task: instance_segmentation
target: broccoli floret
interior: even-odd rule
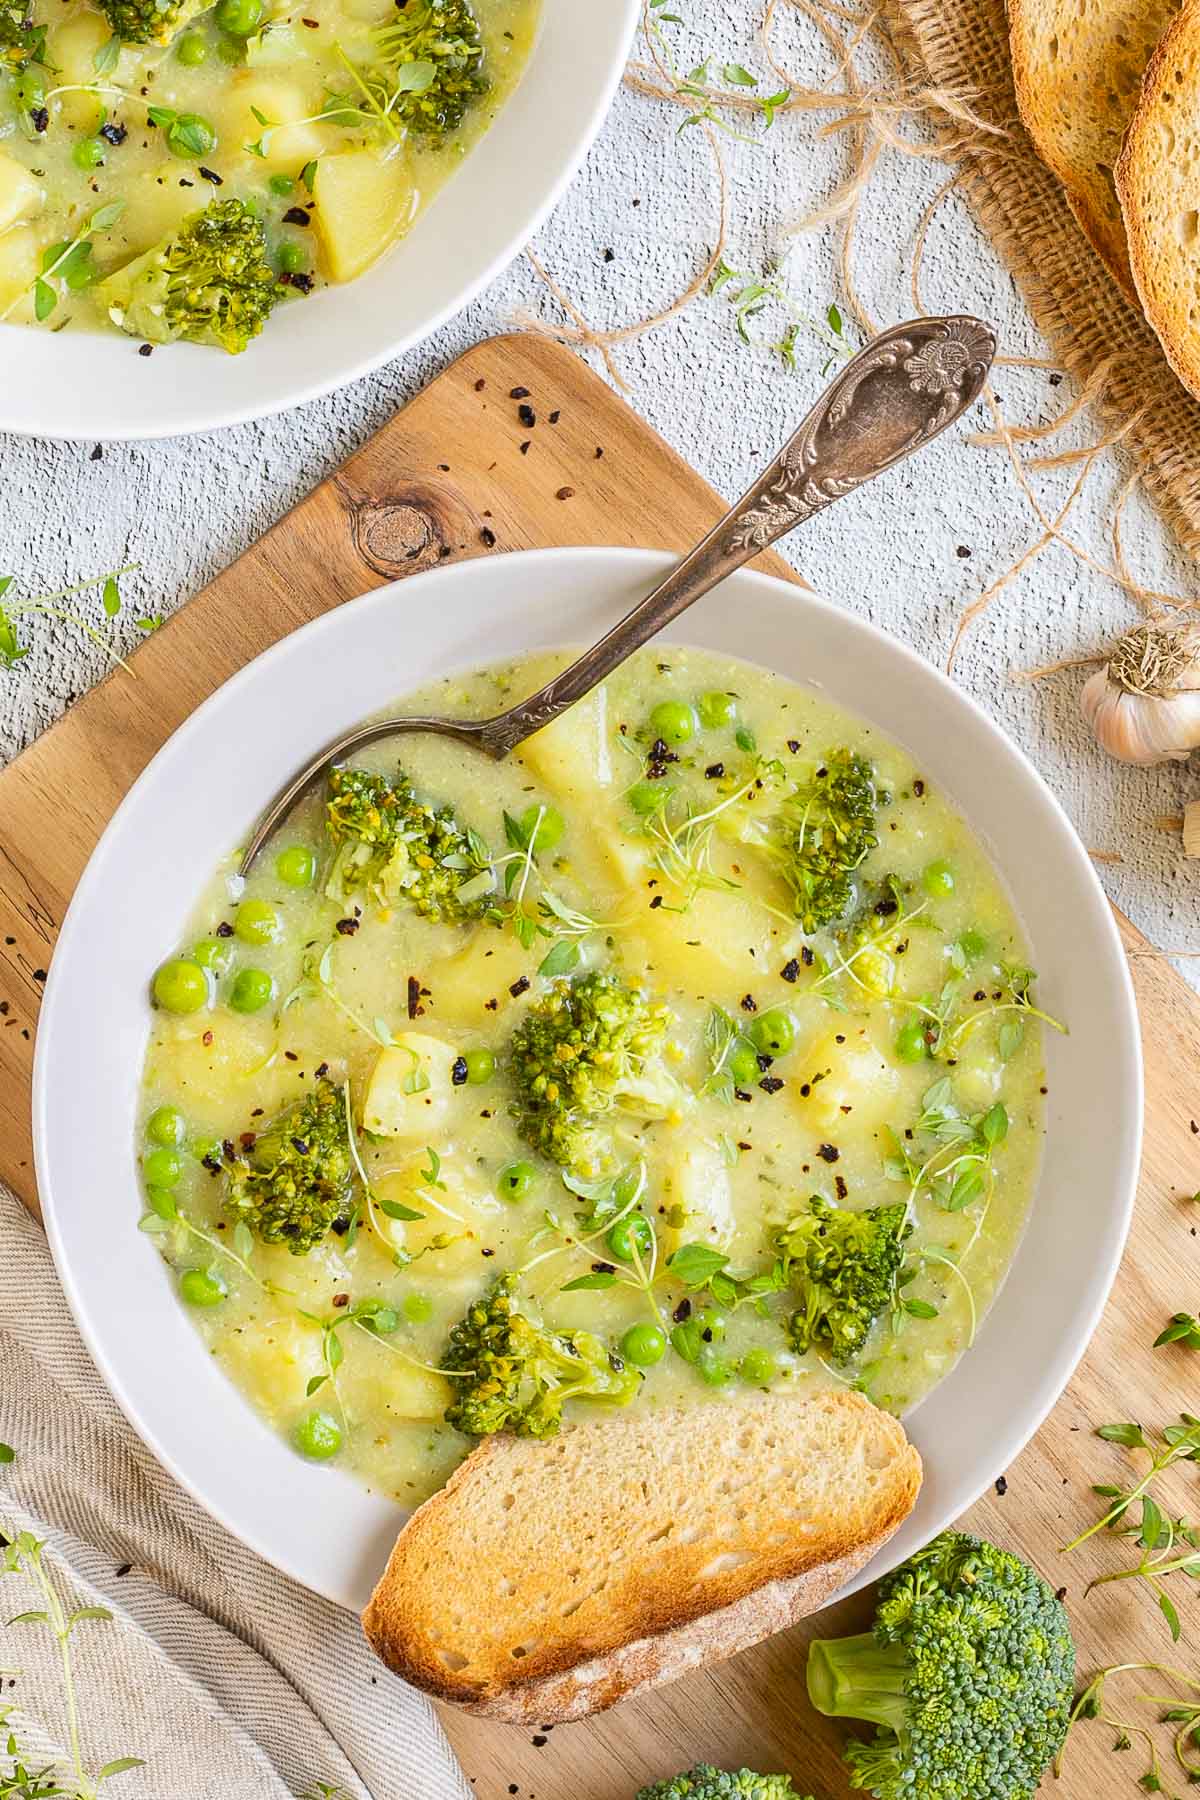
[[[732,1772],[701,1764],[690,1770],[641,1789],[634,1800],[801,1800],[788,1776],[780,1774],[760,1774],[744,1769]]]
[[[448,1371],[462,1371],[471,1378],[454,1382],[456,1397],[444,1415],[448,1423],[470,1436],[486,1436],[503,1430],[538,1439],[558,1432],[565,1402],[573,1398],[596,1399],[623,1406],[635,1397],[641,1377],[598,1338],[584,1331],[555,1332],[528,1315],[514,1298],[515,1276],[499,1278],[454,1329],[441,1366]]]
[[[165,45],[170,43],[187,22],[208,8],[211,0],[96,0],[114,35],[124,43]]]
[[[797,788],[785,804],[778,822],[773,858],[793,894],[795,912],[806,934],[836,923],[845,916],[854,899],[853,873],[879,841],[874,825],[878,798],[871,764],[844,748],[828,756],[810,783]]]
[[[364,890],[382,906],[404,899],[428,919],[458,921],[479,917],[489,904],[492,887],[489,850],[475,832],[461,827],[450,808],[435,809],[418,800],[413,787],[402,771],[392,780],[362,768],[336,767],[330,773],[325,826],[337,853],[326,883],[327,896],[345,902]]]
[[[44,26],[36,26],[33,19],[31,0],[0,0],[0,68],[20,74],[31,62],[40,62],[44,59],[46,30]]]
[[[1073,1699],[1075,1650],[1065,1610],[1046,1583],[1017,1556],[963,1533],[945,1532],[887,1578],[880,1587],[873,1631],[844,1639],[813,1642],[808,1659],[808,1689],[814,1705],[826,1715],[871,1721],[879,1727],[872,1742],[853,1741],[845,1749],[853,1787],[869,1791],[878,1800],[1028,1800],[1065,1739]]]
[[[189,216],[169,239],[115,272],[93,290],[97,302],[113,323],[130,335],[161,345],[182,339],[239,354],[260,331],[273,308],[285,292],[269,260],[264,229],[258,217],[239,199],[213,200],[204,211]]]
[[[594,970],[574,980],[559,980],[526,1016],[515,1032],[511,1047],[511,1070],[518,1097],[510,1109],[524,1138],[544,1156],[578,1174],[597,1174],[612,1161],[606,1133],[600,1127],[604,1116],[617,1108],[642,1119],[662,1118],[680,1100],[680,1089],[661,1061],[661,1050],[673,1016],[665,1006],[652,1003],[642,990],[625,986],[616,976]]]
[[[775,1246],[799,1305],[789,1320],[789,1332],[796,1351],[802,1354],[813,1348],[823,1351],[839,1366],[853,1360],[863,1348],[874,1322],[893,1301],[905,1241],[913,1230],[903,1203],[859,1211],[835,1206],[818,1194],[811,1196],[807,1210],[776,1234]]]
[[[470,110],[491,86],[483,70],[484,48],[479,24],[467,0],[409,0],[400,15],[373,34],[383,82],[395,97],[391,116],[417,134],[439,139],[457,130]]]
[[[336,1220],[348,1210],[353,1174],[343,1091],[322,1078],[311,1093],[290,1107],[259,1134],[246,1133],[237,1149],[226,1147],[225,1161],[228,1173],[225,1206],[231,1216],[247,1225],[264,1243],[284,1243],[295,1256],[304,1255],[325,1237]]]

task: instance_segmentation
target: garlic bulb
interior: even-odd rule
[[[1148,766],[1167,760],[1185,760],[1193,749],[1200,746],[1200,622],[1137,625],[1119,640],[1105,666],[1089,678],[1081,694],[1081,710],[1100,744],[1119,760]]]

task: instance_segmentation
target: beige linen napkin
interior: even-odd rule
[[[27,1530],[48,1541],[50,1568],[69,1605],[107,1607],[113,1622],[85,1620],[72,1636],[86,1764],[91,1772],[116,1757],[139,1756],[145,1765],[117,1775],[103,1789],[105,1800],[281,1800],[329,1789],[350,1800],[469,1800],[470,1791],[428,1702],[382,1668],[364,1644],[358,1621],[269,1567],[224,1531],[161,1469],[126,1422],[95,1369],[70,1317],[43,1234],[13,1198],[0,1187],[0,1441],[15,1449],[15,1461],[0,1466],[0,1531]],[[29,1624],[0,1629],[0,1695],[34,1764],[50,1760],[66,1741],[62,1683],[54,1640],[44,1629]],[[0,1575],[0,1622],[41,1603],[23,1575]],[[9,1767],[0,1730],[0,1774]]]

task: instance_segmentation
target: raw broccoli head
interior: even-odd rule
[[[246,1134],[236,1150],[226,1150],[227,1184],[225,1209],[267,1243],[284,1243],[294,1255],[304,1255],[325,1237],[336,1219],[348,1209],[353,1175],[343,1093],[323,1078],[310,1093],[287,1109],[260,1134]]]
[[[397,0],[398,16],[375,33],[375,45],[383,66],[383,79],[398,96],[392,112],[396,119],[417,134],[440,139],[458,129],[469,110],[491,86],[483,70],[484,49],[479,24],[467,0]]]
[[[33,19],[32,0],[0,0],[0,69],[19,73],[31,63],[42,61],[45,53],[45,27],[36,26]]]
[[[114,35],[125,43],[167,45],[188,21],[207,8],[207,0],[96,0]]]
[[[661,1061],[662,1046],[673,1017],[665,1006],[652,1003],[642,990],[626,986],[614,975],[594,970],[574,980],[559,980],[522,1021],[512,1039],[510,1062],[517,1099],[510,1109],[525,1140],[549,1159],[580,1174],[596,1174],[610,1159],[604,1133],[596,1127],[616,1107],[643,1119],[662,1117],[679,1099],[679,1089]]]
[[[874,1322],[892,1304],[906,1240],[913,1229],[903,1203],[860,1211],[835,1206],[819,1195],[811,1196],[807,1210],[776,1234],[775,1245],[799,1304],[789,1320],[789,1332],[797,1352],[819,1349],[840,1365],[849,1362],[861,1352]]]
[[[846,1750],[852,1785],[884,1800],[1028,1800],[1065,1739],[1073,1700],[1076,1654],[1065,1610],[1047,1584],[1018,1557],[969,1535],[946,1531],[881,1583],[873,1631],[843,1640],[816,1641],[809,1650],[808,1687],[813,1704],[826,1715],[868,1720],[879,1727],[872,1742],[851,1741]]]
[[[400,771],[395,780],[349,765],[331,770],[325,824],[336,855],[325,886],[328,896],[343,902],[364,891],[384,906],[404,900],[427,918],[457,921],[478,917],[490,902],[490,857],[486,846],[474,831],[464,830],[449,808],[435,809],[419,801],[408,778]]]
[[[636,1795],[635,1800],[801,1800],[788,1776],[780,1774],[761,1774],[745,1769],[732,1772],[701,1764],[692,1769],[644,1788]]]
[[[795,913],[806,933],[813,932],[842,920],[854,900],[853,873],[879,841],[874,825],[878,798],[871,764],[844,748],[830,754],[809,783],[794,790],[779,820],[774,860],[793,894]]]
[[[501,1277],[454,1328],[441,1366],[448,1371],[464,1371],[464,1379],[454,1381],[455,1399],[444,1415],[448,1423],[470,1436],[486,1436],[503,1430],[538,1439],[557,1433],[567,1399],[588,1398],[626,1405],[638,1391],[641,1377],[590,1332],[554,1332],[522,1310],[514,1296],[515,1276]]]
[[[110,276],[94,289],[95,298],[112,322],[131,335],[159,345],[183,339],[239,354],[257,334],[285,291],[269,260],[262,222],[241,200],[231,199],[212,201],[204,211],[191,215],[171,237]]]

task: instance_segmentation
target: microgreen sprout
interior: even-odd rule
[[[1190,1691],[1184,1695],[1137,1694],[1133,1698],[1159,1709],[1158,1723],[1174,1725],[1173,1746],[1175,1761],[1190,1785],[1200,1781],[1200,1681],[1180,1669],[1155,1662],[1129,1662],[1102,1668],[1078,1695],[1070,1717],[1068,1735],[1053,1766],[1056,1779],[1060,1776],[1073,1733],[1082,1721],[1096,1720],[1113,1731],[1113,1752],[1129,1752],[1136,1738],[1144,1744],[1148,1760],[1147,1769],[1136,1783],[1144,1792],[1165,1793],[1163,1766],[1149,1725],[1117,1715],[1109,1706],[1107,1695],[1109,1681],[1126,1674],[1158,1674]]]
[[[847,334],[844,318],[836,304],[830,302],[822,318],[815,318],[801,308],[788,290],[779,264],[772,264],[760,276],[732,267],[722,256],[710,280],[707,292],[710,298],[721,294],[731,307],[735,329],[743,344],[777,355],[789,371],[797,369],[797,346],[802,332],[811,335],[826,353],[820,374],[823,379],[839,364],[852,358],[859,348]],[[751,329],[753,322],[773,308],[785,315],[778,338],[763,337]]]
[[[108,621],[115,619],[121,610],[120,578],[139,568],[138,564],[127,564],[111,572],[54,592],[25,599],[13,596],[16,576],[0,576],[0,668],[12,670],[29,652],[29,647],[19,640],[16,624],[20,618],[37,616],[50,617],[79,629],[116,663],[132,675],[134,671],[99,630],[80,614],[61,603],[100,587],[103,611]],[[143,630],[151,628],[148,621],[135,621]]]
[[[679,71],[663,26],[684,23],[676,13],[665,10],[669,0],[647,0],[643,15],[643,27],[656,62],[676,98],[689,102],[690,106],[679,131],[701,125],[707,125],[740,142],[757,145],[756,138],[733,127],[720,115],[723,93],[713,82],[712,59],[708,58],[685,73]],[[792,97],[788,88],[765,95],[758,93],[759,80],[739,63],[726,62],[718,66],[717,78],[726,84],[726,92],[733,90],[755,101],[769,130],[774,123],[777,113]]]
[[[39,323],[47,320],[67,294],[79,291],[96,279],[99,272],[93,264],[94,236],[109,231],[124,211],[125,201],[117,199],[96,209],[73,238],[50,246],[43,252],[40,272],[33,282],[18,291],[0,313],[0,323],[9,318],[29,293],[33,292],[35,317]]]

